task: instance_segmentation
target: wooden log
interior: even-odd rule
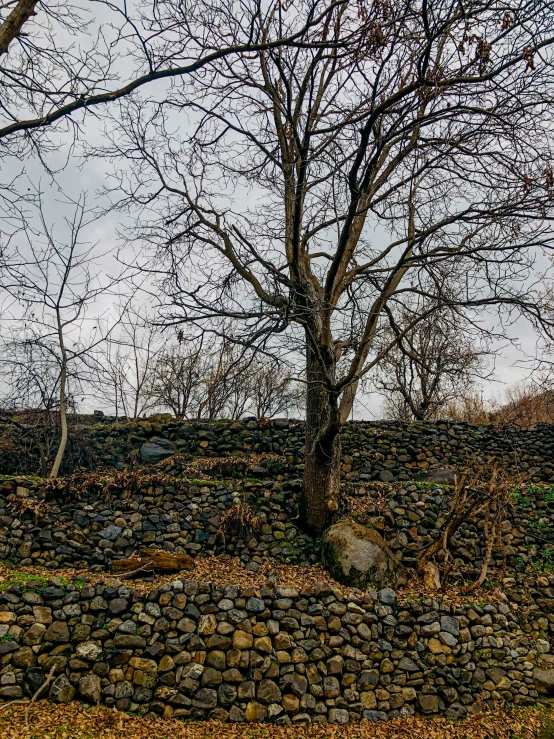
[[[145,549],[129,558],[113,560],[111,573],[128,577],[135,577],[146,576],[151,574],[176,573],[182,570],[191,569],[193,565],[193,560],[188,554],[174,554],[161,550],[149,549]]]

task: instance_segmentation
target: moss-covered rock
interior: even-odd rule
[[[403,574],[403,569],[382,537],[373,529],[354,522],[345,520],[330,527],[322,536],[322,562],[333,578],[345,585],[359,588],[380,587],[397,583]]]

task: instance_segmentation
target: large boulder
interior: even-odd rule
[[[172,442],[162,437],[154,437],[141,445],[140,452],[140,456],[143,462],[148,463],[157,463],[175,454],[176,452],[176,448]]]
[[[404,569],[398,562],[382,537],[374,529],[346,520],[329,527],[322,537],[322,558],[323,564],[333,578],[345,585],[358,588],[377,587],[400,583],[404,574]]]

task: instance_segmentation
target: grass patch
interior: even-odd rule
[[[23,593],[32,592],[42,593],[48,584],[48,581],[52,575],[48,577],[42,575],[31,573],[27,573],[19,570],[15,567],[6,563],[1,563],[10,568],[9,575],[0,582],[0,592],[4,592],[14,585],[19,586]],[[58,578],[64,585],[68,584],[66,580],[58,576]]]

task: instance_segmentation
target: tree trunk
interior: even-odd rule
[[[60,382],[59,407],[61,430],[61,438],[57,453],[49,477],[55,479],[58,475],[59,471],[66,447],[68,435],[66,409],[65,405],[66,401],[67,358],[63,334],[63,329],[61,319],[58,311],[57,317],[58,335],[62,360]]]
[[[15,6],[0,27],[0,56],[6,53],[10,44],[21,32],[23,26],[35,12],[35,8],[39,0],[19,0]]]
[[[306,423],[306,437],[304,479],[304,489],[300,505],[300,517],[303,528],[312,535],[318,536],[330,525],[333,515],[338,509],[340,501],[340,482],[341,448],[338,423],[332,424],[332,431],[329,433],[329,420],[336,411],[332,398],[323,383],[324,374],[309,348],[307,360]]]

